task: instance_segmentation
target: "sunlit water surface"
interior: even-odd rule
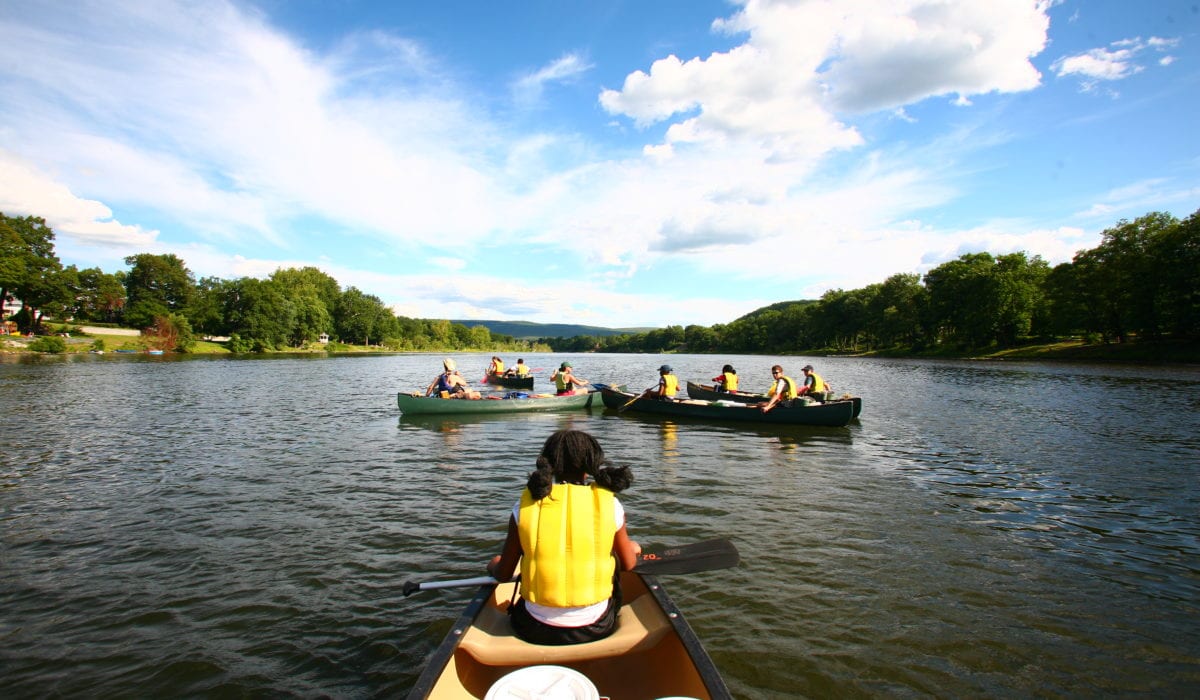
[[[1186,368],[788,358],[789,374],[811,359],[837,389],[864,397],[863,416],[847,428],[780,428],[674,422],[605,410],[438,420],[399,417],[394,393],[426,386],[441,358],[424,355],[263,359],[160,358],[107,356],[0,360],[0,682],[7,697],[238,695],[370,697],[403,695],[470,596],[468,588],[401,596],[404,580],[476,576],[503,539],[506,517],[547,434],[562,427],[595,433],[613,461],[632,464],[637,482],[624,495],[632,535],[648,549],[720,536],[734,540],[745,560],[736,570],[663,578],[738,697],[827,696],[1194,696],[1200,688],[1200,370]],[[774,357],[529,355],[540,382],[564,358],[586,379],[641,388],[655,384],[658,364],[668,360],[682,379],[708,379],[732,361],[747,389],[765,388]],[[463,370],[481,375],[488,356],[458,355]]]

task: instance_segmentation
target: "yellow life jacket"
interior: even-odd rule
[[[502,375],[505,370],[503,361],[494,361],[492,373],[495,375]]]
[[[727,372],[723,373],[724,379],[723,385],[726,391],[732,392],[738,390],[738,375],[732,373]]]
[[[567,382],[565,378],[565,373],[561,370],[559,370],[554,373],[553,377],[557,391],[567,391]]]
[[[813,379],[813,382],[810,389],[810,393],[819,392],[826,392],[826,386],[822,377],[814,372],[811,372],[809,376]]]
[[[612,550],[616,528],[613,492],[596,485],[555,484],[547,497],[535,502],[528,488],[524,490],[520,501],[518,531],[523,552],[520,564],[523,597],[531,602],[552,607],[577,607],[598,603],[612,597],[612,579],[617,565]]]
[[[661,376],[664,383],[662,396],[668,398],[673,398],[678,390],[678,378],[674,375],[669,373]]]
[[[784,394],[783,399],[793,399],[798,396],[796,383],[792,378],[782,374],[781,377],[785,382],[786,388]],[[767,394],[769,397],[774,396],[776,392],[775,389],[777,383],[773,383]]]
[[[515,369],[517,376],[522,377],[529,375],[529,367],[524,364],[517,364]]]

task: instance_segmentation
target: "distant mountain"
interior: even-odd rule
[[[451,322],[469,327],[484,326],[493,334],[511,336],[517,339],[527,340],[541,338],[569,338],[582,335],[601,336],[609,336],[627,333],[639,333],[653,330],[649,328],[630,328],[618,329],[571,324],[545,324],[521,321],[475,320],[451,320]]]

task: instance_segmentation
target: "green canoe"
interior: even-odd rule
[[[499,375],[488,373],[484,379],[487,384],[512,388],[517,388],[532,389],[534,385],[534,379],[533,375],[527,375],[523,377]]]
[[[760,393],[740,392],[717,392],[713,386],[693,383],[689,381],[686,385],[688,396],[693,399],[712,401],[728,401],[751,404],[763,403],[769,400],[768,396]],[[862,401],[861,397],[845,395],[843,397],[828,400],[824,403],[848,401],[853,404],[852,418],[857,418],[862,411]]]
[[[756,406],[729,401],[708,401],[692,399],[678,400],[660,400],[656,398],[644,398],[636,394],[611,390],[607,388],[603,390],[604,405],[608,408],[706,420],[791,425],[830,426],[839,427],[848,425],[853,418],[853,402],[815,403],[789,406],[779,405],[765,414]]]
[[[463,414],[564,411],[591,407],[596,392],[591,392],[561,396],[546,394],[536,394],[521,398],[505,398],[490,396],[478,400],[462,399],[444,399],[437,397],[427,397],[419,394],[402,392],[397,394],[397,403],[401,412],[406,415],[454,415]]]

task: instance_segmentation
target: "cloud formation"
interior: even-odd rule
[[[893,2],[744,0],[710,25],[729,47],[704,57],[681,54],[606,69],[620,84],[594,87],[575,132],[513,117],[562,107],[599,73],[590,46],[556,47],[493,85],[471,84],[447,62],[445,49],[373,25],[322,44],[284,33],[263,10],[232,2],[30,3],[0,4],[0,209],[44,216],[57,231],[59,247],[81,260],[110,261],[138,252],[175,252],[199,275],[268,274],[277,267],[311,265],[417,315],[562,321],[563,313],[605,326],[727,321],[764,303],[869,284],[976,245],[1020,245],[1048,257],[1063,254],[1064,228],[1018,219],[952,222],[931,215],[968,194],[977,155],[1012,137],[986,124],[992,116],[971,103],[1043,88],[1036,61],[1049,42],[1050,5],[1043,2],[904,0]],[[1152,54],[1169,64],[1178,40],[1151,37],[1063,57],[1049,68],[1057,77],[1112,82],[1139,74]],[[714,273],[736,282],[736,298],[694,284]],[[765,261],[795,264],[794,280],[762,276]]]

